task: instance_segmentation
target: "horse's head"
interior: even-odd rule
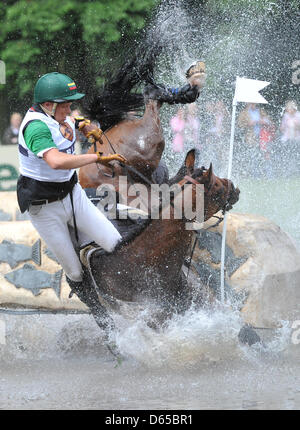
[[[218,177],[213,173],[212,164],[210,166],[208,170],[203,167],[199,168],[195,168],[195,149],[189,151],[186,157],[184,165],[180,169],[175,177],[171,181],[172,184],[183,180],[187,183],[196,184],[204,184],[204,220],[207,220],[220,210],[227,211],[231,209],[233,205],[237,202],[239,198],[240,190],[234,186],[230,180],[223,178],[222,179]]]

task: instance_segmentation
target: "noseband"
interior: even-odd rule
[[[232,181],[228,180],[228,184],[225,197],[225,201],[224,206],[219,209],[223,211],[222,212],[223,217],[219,217],[215,215],[213,215],[213,217],[218,218],[218,222],[214,225],[210,227],[214,227],[216,226],[222,222],[224,218],[225,212],[230,210],[232,207],[229,201],[230,193],[230,189],[232,186]],[[180,183],[181,188],[185,185],[189,183],[191,183],[195,185],[203,185],[195,179],[188,175],[185,175],[183,180]],[[206,192],[205,194],[207,198],[211,196],[216,180],[215,181],[215,176],[214,174],[212,183],[207,187]]]

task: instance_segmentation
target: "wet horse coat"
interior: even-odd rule
[[[127,160],[127,165],[132,166],[150,181],[154,172],[158,166],[164,149],[165,143],[159,117],[159,103],[156,101],[151,101],[146,104],[145,112],[142,118],[137,118],[132,116],[108,129],[103,136],[101,143],[97,142],[96,147],[92,146],[88,152],[100,151],[104,156],[114,152],[122,154]],[[109,167],[95,164],[86,166],[80,169],[79,174],[79,180],[83,188],[96,188],[103,183],[113,185],[117,192],[119,188],[119,176],[126,175],[124,168],[117,162],[111,162]],[[142,178],[131,171],[131,176],[134,181],[144,182]]]
[[[90,263],[93,276],[101,292],[115,299],[130,301],[144,301],[146,297],[171,310],[185,310],[192,304],[193,294],[182,274],[182,266],[192,241],[193,231],[187,230],[185,224],[186,218],[174,219],[174,208],[170,205],[171,219],[149,219],[143,231],[136,237],[123,245],[112,254],[105,254],[101,251],[96,250],[91,254]],[[190,183],[193,188],[193,204],[195,199],[195,187],[199,184],[204,184],[204,216],[206,220],[221,209],[228,208],[238,200],[239,190],[234,188],[233,184],[228,180],[219,178],[214,175],[211,167],[207,169],[194,169],[195,151],[190,151],[186,157],[185,164],[178,173],[176,180],[180,186]]]

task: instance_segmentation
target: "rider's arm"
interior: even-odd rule
[[[34,154],[40,158],[43,158],[43,153],[51,148],[57,148],[52,138],[51,132],[45,123],[39,120],[35,120],[30,122],[25,129],[24,134],[24,139],[27,146]]]
[[[61,169],[72,169],[79,168],[86,165],[94,163],[98,161],[98,157],[97,153],[85,154],[81,154],[77,155],[64,153],[65,152],[61,152],[56,148],[52,148],[43,153],[43,158],[51,168],[56,169],[54,170]]]
[[[50,131],[46,124],[38,119],[28,124],[24,133],[24,137],[26,144],[31,151],[40,158],[43,158],[52,169],[68,169],[77,168],[99,161],[99,157],[97,153],[91,154],[84,154],[76,155],[60,152],[54,142]]]
[[[96,162],[105,165],[114,160],[125,163],[126,159],[120,154],[111,154],[104,156],[99,152],[87,154],[81,154],[77,155],[60,152],[54,142],[50,131],[46,124],[39,120],[29,123],[24,133],[24,138],[27,146],[37,156],[44,159],[49,166],[54,169],[73,169],[82,167]]]

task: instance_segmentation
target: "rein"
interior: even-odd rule
[[[119,162],[119,163],[124,170],[130,181],[133,186],[134,182],[129,172],[131,172],[138,176],[146,183],[151,186],[155,182],[151,181],[140,172],[132,166],[126,165],[125,163]],[[219,225],[224,219],[225,212],[229,209],[229,204],[228,200],[229,194],[229,187],[228,185],[226,196],[225,203],[222,209],[222,213],[223,217],[220,217],[215,215],[211,216],[218,219],[218,220],[215,224],[207,228],[208,229],[213,228]],[[188,175],[185,175],[183,180],[187,181],[180,185],[182,190],[183,186],[189,182],[195,185],[200,185],[200,183],[195,179]],[[106,139],[114,154],[117,154],[111,142],[106,133],[103,130],[102,133]],[[206,197],[210,197],[212,189],[215,183],[215,179],[209,186],[206,191]],[[100,166],[96,163],[99,171],[104,175],[109,176],[102,172]],[[174,194],[171,202],[170,200],[170,205],[174,208],[173,201],[175,197]],[[111,179],[115,175],[113,166],[111,166],[112,174]],[[94,152],[96,152],[96,142],[94,142]],[[164,209],[160,204],[160,213]],[[181,180],[179,184],[182,182]]]
[[[228,185],[226,195],[225,203],[222,209],[222,213],[223,217],[220,217],[215,215],[211,216],[218,219],[216,223],[210,226],[205,229],[206,230],[213,228],[219,225],[224,219],[225,212],[229,210],[230,205],[228,201],[229,195],[229,182]],[[188,269],[186,279],[188,280],[189,275],[190,271],[191,261],[192,263],[193,256],[197,242],[197,236],[195,235],[193,244],[191,248],[190,256],[186,259],[187,261]],[[200,184],[200,183],[190,176],[186,175],[183,177],[188,181],[181,185],[182,186],[189,182],[194,184],[196,185]],[[208,186],[206,197],[210,196],[214,183],[215,185],[215,180]]]

